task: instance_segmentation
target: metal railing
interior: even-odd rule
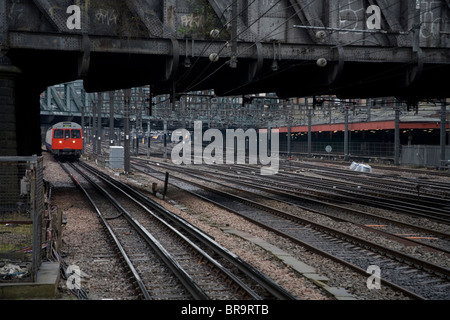
[[[42,260],[42,250],[44,203],[43,161],[42,157],[33,156],[31,157],[0,157],[0,282],[12,282],[35,281],[37,272]]]
[[[357,157],[390,158],[394,157],[394,143],[369,142],[349,142],[349,155]],[[327,146],[331,146],[330,156],[344,156],[344,146],[343,142],[311,142],[311,153],[314,155],[328,155],[326,148]],[[294,154],[298,153],[301,154],[308,154],[308,142],[300,141],[302,142],[294,141],[291,144],[291,153]],[[280,152],[287,153],[287,146],[285,141],[280,141]]]
[[[445,159],[441,159],[441,146],[425,145],[411,145],[409,146],[402,146],[402,151],[401,155],[402,159],[402,164],[406,165],[422,167],[434,167],[439,168],[444,165],[446,161],[450,160],[450,146],[445,146],[445,152],[446,156]]]

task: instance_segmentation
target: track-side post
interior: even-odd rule
[[[305,105],[307,110],[308,124],[308,158],[311,158],[311,154],[312,144],[311,139],[312,141],[312,134],[311,130],[312,124],[312,113],[311,108],[308,107],[308,99],[306,96],[305,101]]]
[[[169,176],[169,172],[166,171],[165,176],[164,188],[163,195],[163,200],[165,200],[165,197],[167,193],[168,183]]]
[[[441,107],[440,128],[440,164],[443,165],[445,160],[446,160],[446,99],[442,99],[441,102]]]
[[[114,100],[115,92],[113,91],[109,91],[110,110],[109,125],[109,136],[110,146],[114,146],[115,145],[114,140],[115,131],[114,124]]]
[[[394,159],[394,164],[399,166],[400,162],[399,160],[400,156],[400,130],[399,126],[400,120],[400,108],[398,103],[396,102],[394,107],[395,109],[395,139],[394,154],[395,152]]]
[[[287,131],[287,154],[289,160],[291,157],[291,126],[292,125],[288,124]]]
[[[347,161],[349,160],[349,134],[348,125],[349,115],[348,113],[349,107],[347,104],[344,109],[345,115],[345,120],[344,139],[344,160]]]
[[[124,107],[125,119],[124,148],[124,171],[127,175],[130,171],[130,107],[131,93],[131,89],[128,89],[124,90]]]
[[[96,145],[97,147],[95,152],[97,156],[101,156],[102,152],[102,145],[101,147],[102,140],[101,135],[102,137],[102,111],[103,103],[104,99],[103,92],[99,93],[98,94],[97,113],[97,118],[98,116],[97,123],[97,141]]]
[[[148,126],[147,137],[148,135],[147,140],[148,138],[147,145],[147,158],[150,158],[151,150],[150,151],[151,145],[151,122],[152,121],[148,120]]]
[[[85,122],[85,118],[86,106],[84,105],[82,106],[81,107],[81,118],[82,136],[83,141],[82,146],[82,154],[84,154],[85,148],[86,135]]]
[[[164,120],[164,142],[163,140],[164,148],[164,162],[167,162],[167,120]]]

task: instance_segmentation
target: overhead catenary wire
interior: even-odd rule
[[[204,74],[208,68],[204,68],[204,69],[197,77],[197,78],[192,81],[192,84],[185,89],[184,92],[187,92],[207,80],[219,71],[228,64],[228,60],[220,66],[220,67],[213,71],[208,75],[204,76]],[[268,34],[266,34],[259,39],[255,41],[249,46],[242,51],[236,56],[238,57],[249,50],[257,44],[258,42],[274,33],[274,31],[278,29],[286,24],[297,16],[299,12],[294,12],[294,14],[289,17],[286,21],[274,29]],[[282,1],[278,1],[256,19],[248,26],[235,37],[238,38],[241,34],[249,29],[252,25],[256,23],[260,20],[270,11]],[[314,3],[314,1],[310,1],[310,2],[304,5],[301,9],[302,11]],[[219,55],[226,47],[225,45],[217,54]],[[209,66],[214,62],[210,62],[208,66]],[[203,79],[199,80],[203,75],[204,77]],[[287,8],[282,9],[287,11]],[[292,6],[287,7],[289,8],[294,7]],[[347,26],[350,27],[351,25]]]
[[[195,82],[203,75],[204,71],[193,81],[194,84],[188,87],[185,92],[189,91],[196,86],[197,86],[208,79],[213,75],[229,64],[229,61],[225,61],[222,65],[204,78],[200,82]],[[260,20],[269,12],[281,2],[280,0],[274,4],[267,10],[256,19],[237,35],[232,41],[238,38],[241,34],[245,32],[249,29],[256,23]],[[255,41],[242,52],[235,57],[239,57],[244,52],[249,50],[263,39],[267,37],[270,33],[263,36],[262,38]],[[284,23],[270,32],[272,33],[290,20],[297,15],[296,11],[291,17],[284,22]],[[315,0],[312,0],[301,9],[304,9],[312,4]],[[217,54],[219,55],[226,47],[225,45]],[[203,69],[207,71],[207,68]],[[211,65],[211,61],[209,65]]]
[[[212,76],[218,72],[223,68],[228,65],[228,60],[226,62],[205,76],[204,74],[208,68],[204,68],[204,69],[191,84],[187,86],[183,93],[189,92],[189,91],[208,79]],[[236,56],[238,57],[246,51],[250,50],[254,46],[260,41],[265,38],[272,34],[283,25],[285,25],[290,20],[295,18],[298,13],[299,12],[295,12],[292,16],[288,18],[285,22],[273,30],[268,34],[261,36],[261,39],[255,40],[252,44],[242,51]],[[261,19],[281,1],[279,1],[272,5],[267,11],[262,14],[254,21],[244,30],[235,37],[237,38],[244,32],[248,30],[253,24],[257,22]],[[424,11],[417,12],[412,16],[410,15],[406,23],[403,24],[409,25],[409,21],[413,19],[419,15],[422,15],[426,12],[431,11],[439,7],[431,7]],[[329,27],[329,31],[336,32],[342,32],[349,31],[344,29],[350,28],[360,21],[354,21],[346,26],[342,26],[342,29],[336,28],[332,30]],[[349,43],[336,45],[336,47],[339,46],[343,47],[351,45],[359,41],[371,41],[366,37],[362,39],[357,39]],[[350,8],[352,3],[356,3],[359,1],[353,1],[341,7],[340,6],[332,11],[342,10],[347,7]],[[382,30],[381,32],[369,32],[371,37],[379,33],[382,34],[389,34],[389,31]],[[242,14],[243,11],[248,9],[250,5],[256,1],[253,1],[247,5],[244,9],[239,12],[238,15]],[[415,27],[413,24],[413,28],[407,31],[399,31],[398,34],[405,34],[410,32]],[[311,1],[303,6],[302,10],[311,5],[315,1]],[[205,52],[209,46],[213,43],[213,40],[207,44],[202,52]],[[396,3],[391,3],[388,8],[398,4]],[[221,48],[219,53],[227,47],[225,46]],[[300,64],[296,64],[295,66],[288,67],[288,69],[294,67],[298,66]],[[288,10],[284,7],[278,10]],[[231,92],[235,90],[233,89],[228,91]],[[200,58],[198,56],[196,63]],[[376,75],[372,75],[373,79]],[[388,71],[383,71],[384,74]],[[200,81],[199,79],[204,76]],[[265,75],[261,76],[265,78]],[[279,32],[284,32],[284,30]],[[357,30],[353,32],[358,32]],[[375,51],[380,51],[380,49]],[[192,69],[188,71],[189,73]],[[289,6],[288,8],[293,7]]]
[[[257,40],[250,45],[246,48],[240,53],[241,55],[252,48],[259,42],[263,39],[274,35],[274,32],[286,24],[293,19],[299,14],[296,10],[285,22],[279,25],[269,33],[261,37],[261,39]],[[268,75],[268,76],[272,76],[277,73],[279,73],[288,69],[296,67],[303,65],[310,64],[310,62],[302,62],[297,64],[288,66],[288,68],[286,69],[280,70],[277,72],[273,72]],[[195,85],[197,85],[206,80],[211,76],[222,68],[227,65],[227,61],[225,63],[212,73],[200,82]],[[223,94],[227,96],[227,93],[231,92],[241,87],[245,86],[245,84],[244,84],[229,90]],[[300,9],[303,10],[309,6],[315,1],[312,1],[307,4]],[[258,19],[258,20],[262,18],[262,16],[261,15]],[[280,31],[285,33],[285,30]],[[261,76],[262,79],[265,76]]]
[[[188,76],[193,68],[198,62],[199,61],[201,56],[207,51],[214,42],[215,41],[211,40],[207,43],[206,43],[201,51],[200,55],[195,60],[193,64],[189,70],[182,75],[176,82],[177,83],[184,78]],[[232,13],[231,19],[223,24],[222,28],[219,29],[219,34],[225,29],[227,29],[231,22],[239,16],[246,10],[254,3],[259,0],[253,0],[252,2],[248,3],[246,7],[241,10],[240,12]],[[221,17],[219,19],[223,17],[225,12],[230,8],[235,0],[233,0],[231,4],[227,6],[223,12]]]
[[[391,31],[380,30],[382,31],[370,32],[369,30],[354,30],[348,29],[353,25],[360,21],[354,21],[348,25],[341,28],[335,28],[323,27],[329,31],[340,32],[365,32],[369,31],[368,33],[377,33],[375,32],[389,34]],[[344,6],[340,7],[329,12],[331,13],[338,10],[342,10],[347,7],[351,8],[350,7],[353,3],[357,3],[359,1],[355,1],[348,3]],[[250,3],[242,10],[236,15],[241,15],[243,11],[248,9],[256,0]],[[433,10],[439,8],[439,6],[437,6],[428,9],[428,10],[419,13],[419,15]],[[252,24],[257,22],[268,12],[265,12],[255,20]],[[214,42],[210,41],[205,47],[205,49],[201,52],[205,52],[208,47]],[[386,10],[398,3],[392,3],[387,7],[382,9]],[[311,1],[311,2],[307,4],[301,8],[302,10],[313,3],[315,1]],[[412,30],[406,31],[398,31],[399,34],[406,34]],[[322,27],[307,26],[301,26],[307,28],[311,27],[312,28],[320,28]],[[407,21],[415,18],[417,16],[411,16]],[[271,7],[275,7],[281,1],[279,1]],[[250,24],[243,32],[248,30],[251,26]],[[285,10],[293,6],[289,6],[282,9]],[[228,25],[230,23],[229,21],[224,25]],[[351,44],[345,44],[342,46],[349,45]],[[257,40],[253,43],[256,44]],[[272,10],[270,8],[268,11]],[[222,47],[221,51],[224,49]],[[230,7],[231,5],[227,6]]]
[[[233,38],[229,41],[236,41],[239,37],[242,34],[248,30],[256,23],[261,19],[277,5],[283,0],[279,0],[263,13],[243,30],[240,32]],[[202,76],[207,68],[205,68],[197,77],[193,82],[195,83],[195,84],[188,87],[184,92],[188,92],[189,91],[198,84],[194,82],[196,81]],[[225,45],[217,52],[218,56],[226,47],[227,49],[227,45]],[[223,67],[229,63],[228,61],[218,69],[212,72],[214,72],[215,73]],[[213,74],[210,74],[210,75],[205,78],[207,79]],[[202,81],[198,83],[201,83],[205,80],[202,80]],[[210,62],[209,65],[212,63],[214,62]]]
[[[394,67],[394,69],[386,70],[382,70],[378,73],[374,74],[373,73],[368,75],[363,79],[357,80],[361,83],[368,83],[385,79],[397,76],[404,71],[392,74],[391,72],[395,69],[400,70],[405,67],[413,63],[406,63],[401,65]],[[302,65],[310,63],[311,62],[302,62],[298,64],[291,65],[272,73],[273,72],[261,76],[259,79],[269,77],[277,73]],[[370,41],[368,37],[352,41],[341,45],[342,47],[349,46],[360,41]],[[219,67],[220,69],[212,72],[206,76],[206,80],[212,76],[218,71],[228,65],[225,63]],[[352,21],[347,25],[343,25],[342,29],[350,28],[361,21]],[[415,15],[415,16],[422,15],[426,12],[431,11],[436,9],[438,7],[433,7],[435,8],[430,8]],[[262,38],[266,37],[269,35],[276,35],[275,31],[281,27],[280,25],[268,34],[264,35]],[[326,94],[330,93],[326,90],[320,90],[315,93],[317,95]],[[246,50],[250,50],[259,41],[257,40],[249,46]],[[371,50],[371,54],[372,53],[380,52],[386,49],[382,48],[380,49]],[[286,20],[285,25],[291,19],[295,18],[295,13],[293,16]],[[408,21],[414,19],[414,15],[412,18],[410,14]],[[233,88],[230,92],[240,87],[241,86]],[[345,88],[345,85],[342,85],[338,88]],[[395,4],[391,4],[389,7],[393,6]],[[405,25],[410,26],[407,22]],[[413,28],[418,26],[412,25]],[[281,30],[283,31],[278,32],[285,32],[285,30]],[[245,52],[242,50],[241,54]],[[342,7],[338,8],[342,10]],[[413,29],[409,29],[409,33],[410,31]],[[335,32],[340,32],[338,31],[332,31]],[[375,34],[370,35],[374,36]]]
[[[400,75],[400,73],[392,74],[388,76],[384,77],[379,77],[392,71],[393,69],[389,70],[384,70],[374,75],[369,75],[364,81],[364,83],[368,83],[390,78]],[[392,32],[388,31],[376,32],[370,32],[370,36],[374,36],[378,34],[388,34],[386,35],[392,34],[405,35],[410,33],[417,26],[413,26],[410,30],[406,31]],[[343,47],[348,46],[360,41],[369,41],[367,37],[362,39],[358,39],[349,43],[345,44],[339,44],[334,47]],[[348,28],[358,22],[354,22],[346,26],[345,25],[341,31],[340,28],[332,28],[333,32],[345,31],[349,31]],[[394,69],[401,69],[414,63],[406,63],[399,66],[394,67]],[[327,90],[323,91],[316,92],[317,95],[324,94],[328,94]],[[287,69],[297,67],[302,64],[296,64],[288,67]],[[438,7],[433,7],[425,11],[432,11]],[[373,53],[378,51],[382,51],[385,49],[379,49],[377,50],[371,52]],[[229,93],[240,87],[237,87],[228,91]],[[418,16],[416,15],[413,17],[408,19],[408,21]],[[364,80],[358,80],[358,83],[360,83]],[[361,30],[355,30],[356,33]],[[341,86],[340,88],[344,88],[346,86]],[[422,14],[425,12],[421,12],[418,14]],[[271,73],[270,77],[272,75],[275,73]],[[392,3],[389,7],[393,6]],[[286,72],[286,69],[282,70]],[[351,86],[355,84],[353,84],[347,86]]]

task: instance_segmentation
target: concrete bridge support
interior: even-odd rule
[[[37,80],[31,80],[31,78],[19,76],[16,82],[16,95],[15,99],[16,103],[16,124],[17,146],[17,151],[19,156],[31,156],[36,155],[40,156],[42,153],[42,142],[40,124],[40,94],[43,90],[36,87]]]
[[[12,65],[10,61],[7,57],[0,57],[0,156],[18,156],[17,143],[16,108],[16,80],[20,73],[20,69]]]
[[[40,114],[39,97],[40,93],[28,78],[23,75],[22,70],[11,64],[10,60],[5,56],[0,57],[0,156],[22,156],[41,155]]]

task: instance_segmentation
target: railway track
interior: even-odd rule
[[[314,194],[323,199],[329,199],[338,203],[357,204],[380,208],[425,218],[446,223],[450,223],[450,198],[446,197],[439,197],[423,195],[417,197],[417,190],[414,194],[396,191],[393,187],[384,182],[385,186],[376,188],[370,185],[369,177],[360,177],[359,182],[337,181],[332,179],[324,178],[307,177],[303,175],[294,173],[281,173],[276,177],[283,182],[284,186],[293,189],[301,190],[310,194]],[[276,180],[269,178],[264,178],[268,181],[272,181],[271,185],[279,185]],[[241,168],[238,170],[242,171],[245,169]]]
[[[336,220],[348,222],[359,225],[360,227],[380,233],[397,241],[427,247],[431,250],[441,251],[450,254],[450,233],[425,227],[418,223],[414,224],[404,222],[391,216],[367,212],[369,210],[355,209],[353,201],[346,201],[339,198],[335,201],[330,201],[328,197],[306,193],[303,188],[279,179],[275,182],[269,177],[260,177],[256,180],[252,169],[237,166],[230,170],[228,166],[216,166],[211,170],[202,170],[198,167],[191,168],[185,167],[180,171],[175,167],[157,163],[159,165],[200,180],[211,182],[230,189],[232,193],[239,194],[245,192],[260,196],[262,201],[271,200],[295,206],[299,208],[324,215]],[[137,157],[134,161],[139,161]]]
[[[218,191],[219,187],[213,188],[172,176],[171,184],[240,215],[251,221],[321,254],[346,265],[366,275],[368,266],[373,265],[379,266],[382,271],[382,283],[402,291],[406,294],[419,299],[450,299],[450,270],[431,264],[396,251],[385,248],[369,241],[364,240],[316,223],[312,221],[303,219],[248,199],[242,192],[240,196],[222,191]],[[159,179],[163,179],[163,173],[148,167],[142,171]]]
[[[357,185],[363,185],[377,192],[386,194],[393,193],[408,198],[413,201],[419,200],[420,202],[429,201],[433,202],[436,201],[439,203],[446,199],[450,199],[450,183],[444,181],[430,180],[428,176],[435,172],[437,176],[445,177],[449,175],[433,171],[414,170],[403,168],[382,167],[382,170],[388,170],[394,172],[391,174],[370,173],[370,174],[352,171],[346,169],[338,168],[332,165],[329,166],[325,165],[321,166],[304,162],[299,163],[295,162],[282,161],[281,168],[288,172],[307,171],[323,178],[321,179],[344,183],[348,186]],[[404,175],[406,173],[423,174],[415,178],[411,178]]]
[[[308,195],[317,199],[326,199],[330,202],[351,205],[358,204],[421,217],[440,222],[450,223],[450,194],[448,194],[449,185],[444,183],[440,185],[438,190],[429,186],[427,187],[432,195],[425,195],[417,196],[417,192],[414,185],[414,196],[410,193],[404,193],[396,191],[397,187],[390,186],[390,180],[383,181],[383,187],[374,188],[371,184],[371,177],[367,175],[359,176],[358,182],[344,181],[339,181],[337,177],[334,179],[319,177],[311,177],[293,172],[280,172],[274,177],[267,176],[258,178],[263,181],[268,185],[278,187]],[[245,174],[249,177],[254,177],[255,172],[253,168],[241,165],[235,165],[232,169],[239,180]],[[432,194],[439,193],[439,190],[445,190],[446,194],[438,197]],[[230,170],[225,170],[224,167],[216,166],[217,170],[230,173]],[[349,173],[343,172],[344,177]]]
[[[401,172],[408,172],[407,169],[391,168],[392,170],[397,169],[397,174],[388,175],[373,173],[369,175],[365,173],[356,172],[330,166],[320,166],[308,163],[299,163],[288,161],[282,161],[281,169],[276,178],[265,177],[269,184],[276,186],[282,176],[283,186],[285,188],[290,181],[292,189],[302,190],[303,193],[317,194],[317,198],[328,198],[341,203],[368,205],[401,213],[411,214],[441,222],[450,223],[450,183],[430,180],[425,177],[420,177],[416,179],[401,176]],[[233,167],[242,172],[252,172],[253,168],[243,165],[235,165]],[[316,176],[311,177],[298,173],[304,170]]]
[[[433,168],[416,168],[404,166],[399,166],[387,165],[376,163],[369,163],[375,170],[379,169],[385,171],[391,171],[393,176],[400,175],[407,173],[420,174],[429,176],[442,177],[449,177],[450,175],[449,170],[437,170]],[[310,159],[305,156],[301,158],[301,164],[302,168],[305,165],[313,167],[319,167],[319,165],[312,162],[318,162],[322,163],[320,167],[326,167],[331,168],[331,170],[343,170],[333,166],[346,166],[350,165],[348,161],[333,160],[320,159],[316,158]],[[298,165],[295,161],[280,159],[281,160],[280,164],[284,167],[290,167]]]
[[[360,227],[380,234],[390,239],[410,245],[420,246],[427,248],[431,251],[436,251],[443,252],[450,256],[450,234],[418,225],[408,223],[359,210],[337,204],[333,204],[316,197],[310,197],[306,196],[301,192],[294,190],[286,190],[286,188],[273,186],[266,183],[263,178],[256,180],[251,176],[247,177],[241,173],[240,175],[228,175],[215,170],[214,175],[209,171],[204,171],[196,169],[183,168],[182,174],[207,182],[212,182],[223,188],[227,188],[229,192],[240,196],[244,191],[247,195],[247,198],[258,197],[257,201],[269,204],[275,202],[288,204],[287,209],[289,211],[289,205],[293,205],[297,208],[327,216],[335,220],[345,222],[349,222]]]
[[[143,298],[148,299],[213,299],[217,300],[228,299],[296,299],[294,296],[252,267],[219,245],[210,237],[132,188],[83,163],[69,164],[61,164],[64,168],[93,204],[96,211],[134,278]]]

